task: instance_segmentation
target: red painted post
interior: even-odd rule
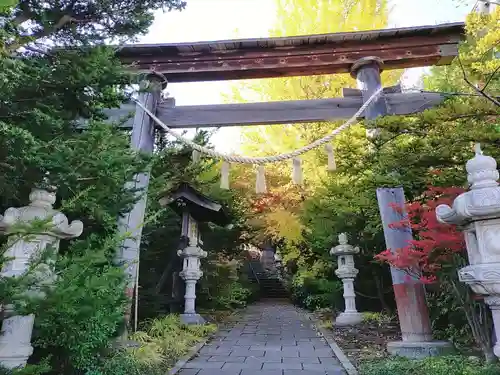
[[[423,286],[419,281],[405,273],[404,271],[391,267],[391,272],[395,297],[398,313],[403,341],[418,342],[423,342],[432,340],[432,335],[428,309],[425,298],[425,291]],[[377,196],[384,232],[385,239],[387,248],[393,251],[399,248],[406,247],[413,238],[410,227],[396,228],[392,228],[391,224],[400,222],[408,217],[405,210],[405,200],[404,193],[402,188],[382,188],[377,190]],[[402,210],[396,210],[395,207],[399,207]]]

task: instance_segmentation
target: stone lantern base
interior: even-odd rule
[[[184,324],[189,325],[196,325],[205,324],[206,320],[199,314],[195,313],[188,314],[190,313],[185,313],[180,315],[181,322]]]
[[[360,324],[363,320],[362,314],[358,312],[343,312],[337,316],[335,321],[335,325],[338,326],[347,326]]]
[[[447,341],[412,342],[406,341],[395,341],[387,343],[387,350],[391,355],[414,359],[423,359],[429,357],[431,357],[454,354],[455,349],[452,343]]]

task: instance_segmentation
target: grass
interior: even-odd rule
[[[333,330],[333,323],[332,319],[321,319],[318,324],[319,327],[325,329],[329,330]]]
[[[129,351],[133,358],[140,363],[146,366],[168,369],[172,367],[178,359],[187,354],[194,345],[206,339],[210,334],[214,333],[217,329],[216,325],[212,324],[196,325],[188,325],[182,324],[178,315],[168,315],[164,317],[154,319],[144,324],[144,329],[133,334],[130,338],[141,345],[137,348],[130,348]]]
[[[469,358],[461,356],[444,356],[442,357],[432,357],[421,360],[412,360],[395,357],[363,364],[361,367],[360,375],[423,375],[427,374],[432,375],[500,375],[500,368],[497,364],[488,365],[483,363],[477,358]]]
[[[362,312],[363,322],[368,323],[375,323],[379,325],[387,324],[389,323],[393,323],[397,320],[395,316],[393,315],[381,312]]]

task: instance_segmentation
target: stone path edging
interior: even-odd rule
[[[212,334],[210,337],[192,347],[189,352],[185,356],[178,360],[172,369],[168,371],[168,375],[174,375],[178,373],[184,366],[191,359],[196,356],[196,355],[207,343],[209,341],[213,338]],[[215,335],[217,331],[213,334]]]
[[[330,347],[341,364],[349,375],[358,375],[359,373],[352,363],[337,344],[333,338],[332,333],[321,327],[319,321],[310,313],[303,310],[302,311],[312,323],[314,329],[320,333]]]

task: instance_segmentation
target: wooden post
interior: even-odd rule
[[[416,279],[408,275],[402,270],[391,267],[391,272],[395,297],[402,335],[402,340],[412,342],[422,342],[432,340],[432,335],[429,314],[425,299],[425,292],[422,284]],[[411,228],[407,227],[399,228],[391,228],[391,224],[400,222],[404,219],[407,219],[407,214],[405,210],[405,200],[404,193],[402,188],[381,188],[377,190],[377,197],[383,226],[386,245],[392,251],[405,247],[413,240]],[[401,208],[399,213],[395,207]]]
[[[428,357],[449,351],[452,346],[447,342],[432,341],[432,336],[428,309],[425,298],[425,292],[421,283],[409,277],[401,270],[391,268],[391,274],[402,335],[402,341],[388,343],[387,349],[392,354],[413,358]],[[390,228],[390,224],[401,221],[402,217],[405,213],[404,207],[405,203],[403,188],[393,188],[391,189],[377,189],[377,197],[382,220],[387,248],[393,251],[406,246],[413,238],[410,228],[396,229]],[[368,57],[360,60],[354,64],[351,70],[351,74],[356,77],[359,89],[362,91],[363,101],[367,100],[371,95],[381,87],[380,72],[384,63],[376,58]],[[372,103],[367,109],[365,118],[369,121],[388,114],[388,110],[383,93],[380,98]],[[376,128],[372,133],[367,135],[376,136],[378,132]],[[398,213],[393,206],[400,207],[402,213]]]
[[[374,57],[367,57],[359,60],[351,67],[351,75],[356,79],[358,87],[362,94],[363,102],[365,102],[378,90],[382,87],[380,74],[384,63],[378,58]],[[365,111],[365,117],[368,121],[376,119],[379,116],[387,115],[389,111],[386,101],[385,95],[383,93],[367,107]],[[376,137],[379,133],[379,129],[367,129],[366,132],[367,137],[371,139]]]
[[[351,75],[356,79],[358,88],[361,92],[363,98],[363,102],[365,102],[378,90],[382,87],[380,74],[383,67],[383,63],[379,58],[373,57],[367,57],[357,61],[353,66],[351,70]],[[384,95],[380,95],[378,99],[372,102],[365,111],[365,117],[368,119],[374,119],[379,116],[387,114],[388,110]]]
[[[127,237],[124,241],[117,255],[117,262],[127,264],[126,272],[129,280],[127,288],[127,295],[132,300],[137,281],[139,262],[139,253],[147,200],[147,193],[149,182],[149,173],[145,172],[135,176],[134,180],[128,183],[128,188],[138,189],[138,194],[140,198],[133,207],[131,211],[124,216],[118,219],[118,223],[120,234]],[[152,155],[154,144],[154,122],[137,104],[135,113],[131,137],[131,145],[132,149]],[[154,113],[160,100],[162,90],[166,85],[166,80],[162,75],[151,74],[146,81],[141,82],[141,92],[139,95],[139,100],[147,108]],[[127,324],[130,320],[130,307],[126,315]]]

